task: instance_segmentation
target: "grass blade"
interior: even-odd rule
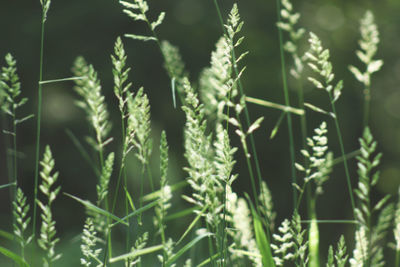
[[[246,96],[245,98],[246,102],[252,103],[255,104],[262,106],[276,109],[281,110],[285,112],[289,112],[294,114],[296,115],[303,116],[305,113],[306,112],[302,109],[295,108],[290,106],[287,106],[272,102],[265,100],[255,98]]]
[[[205,206],[198,214],[187,229],[186,230],[179,240],[178,239],[177,243],[178,245],[191,230],[207,209],[208,207],[209,206]]]
[[[125,222],[124,221],[129,218],[140,214],[147,210],[152,208],[158,204],[160,200],[156,200],[152,202],[138,209],[137,209],[131,213],[126,216],[122,218],[117,220],[118,221],[110,225],[110,227],[114,227],[116,225],[120,223],[122,223],[126,225],[129,225]]]
[[[5,185],[0,185],[0,189],[6,188],[9,187],[17,185],[16,184],[16,182],[11,182],[13,183],[3,184]]]
[[[120,223],[122,223],[126,225],[128,225],[128,224],[118,217],[111,213],[105,210],[98,207],[87,200],[83,200],[70,194],[64,192],[64,196],[65,195],[77,201],[82,204],[88,209],[112,219]]]
[[[250,205],[253,218],[254,229],[257,245],[261,255],[262,259],[263,266],[275,267],[275,263],[272,255],[269,241],[266,234],[265,233],[261,220],[259,216],[256,212],[251,202],[250,201]]]
[[[30,265],[20,256],[7,249],[3,247],[0,247],[0,253],[1,253],[12,260],[20,266],[25,267],[29,267]]]
[[[186,210],[179,211],[166,217],[165,220],[166,221],[168,221],[176,219],[187,216],[187,215],[191,214],[196,210],[198,210],[198,207],[191,207],[193,208],[184,209]]]
[[[131,196],[128,191],[126,187],[124,185],[124,189],[126,197],[131,208],[133,212],[134,211],[136,210],[136,209],[133,201]]]
[[[202,262],[198,265],[197,266],[197,267],[201,267],[206,265],[206,264],[210,263],[210,261],[215,259],[219,257],[220,253],[217,253],[215,254],[211,257],[208,258]]]
[[[99,177],[101,176],[100,172],[95,166],[95,164],[94,164],[86,150],[85,150],[83,146],[75,135],[68,129],[66,129],[66,133],[78,150],[81,155],[86,161],[93,170],[97,177]]]
[[[80,80],[88,78],[86,77],[70,77],[68,78],[55,79],[51,80],[39,81],[39,84],[44,85],[42,84],[47,84],[60,82],[69,81]]]
[[[272,131],[271,130],[270,139],[273,139],[277,133],[279,129],[280,125],[284,118],[286,114],[286,112],[282,112]]]
[[[212,233],[205,233],[198,236],[194,239],[192,240],[181,249],[172,257],[166,262],[165,266],[168,267],[173,263],[188,250],[198,243],[201,240],[206,237],[208,237],[212,235]]]
[[[14,234],[3,230],[0,230],[0,237],[2,237],[6,239],[13,240],[14,240]]]

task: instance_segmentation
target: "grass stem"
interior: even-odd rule
[[[364,104],[363,121],[363,129],[369,125],[370,106],[370,98],[371,100],[370,91],[370,86],[369,86],[364,89]]]
[[[255,167],[258,179],[259,187],[260,189],[262,182],[261,171],[258,158],[254,137],[252,133],[249,136],[251,149],[252,151],[252,155],[254,159]],[[247,157],[247,164],[249,168],[249,173],[252,186],[254,193],[254,197],[257,208],[259,208],[256,188],[255,184],[255,180],[251,164],[249,159]],[[226,30],[224,24],[221,12],[217,0],[213,0],[223,32],[226,34]],[[246,125],[249,128],[251,124],[250,121],[250,117],[247,106],[248,105],[244,104],[244,110]],[[240,77],[237,82],[240,94],[240,96],[245,96],[243,87]],[[233,67],[236,77],[239,77],[239,71],[236,64],[234,64]],[[234,50],[232,50],[232,61],[236,63],[236,55]]]
[[[279,43],[280,51],[281,67],[283,87],[285,103],[286,106],[290,106],[289,93],[287,84],[286,67],[284,53],[283,42],[282,31],[280,27],[278,27]],[[292,184],[297,184],[297,181],[295,165],[295,151],[293,134],[291,113],[287,113],[287,117],[289,140],[290,160],[291,168]],[[294,187],[292,192],[293,202],[293,207],[296,208],[297,206],[297,192]],[[281,12],[280,4],[280,0],[277,0],[277,12],[278,22],[282,21],[281,20],[280,12]]]
[[[334,118],[337,135],[339,140],[340,148],[344,165],[347,184],[349,194],[354,218],[356,217],[355,214],[355,207],[356,209],[353,193],[348,165],[344,147],[343,140],[340,128],[338,119],[337,118],[337,114],[335,105],[333,97],[331,92],[329,92],[329,96],[333,113],[335,114],[335,118]]]
[[[37,210],[37,203],[38,185],[39,167],[40,145],[41,124],[42,94],[42,85],[41,83],[43,79],[43,65],[44,49],[44,45],[45,27],[46,15],[43,10],[42,14],[41,27],[40,57],[38,91],[37,113],[36,117],[37,119],[36,128],[37,126],[36,139],[36,144],[35,163],[34,186],[34,193],[32,226],[32,230],[34,237],[36,232]]]

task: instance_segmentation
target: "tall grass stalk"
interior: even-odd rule
[[[36,232],[37,208],[37,199],[38,187],[39,165],[40,146],[41,124],[42,102],[42,90],[43,70],[44,47],[45,29],[45,23],[47,19],[47,14],[51,4],[51,0],[40,0],[42,8],[41,27],[40,49],[39,70],[38,93],[37,112],[36,117],[37,121],[36,126],[37,129],[36,134],[36,147],[34,183],[34,192],[33,215],[33,221],[32,226],[34,236]]]
[[[259,164],[254,137],[252,133],[250,133],[249,136],[252,153],[254,160],[256,172],[258,179],[258,188],[261,188],[262,180],[261,170]],[[238,58],[237,57],[234,48],[231,52],[232,56],[232,62],[234,62],[233,67],[234,73],[237,79],[237,83],[241,97],[245,97],[243,86],[240,78],[241,74],[236,63]],[[248,168],[250,178],[253,192],[254,196],[258,196],[257,192],[255,180],[255,176],[253,172],[253,168],[250,159],[246,154],[246,161]],[[217,0],[213,0],[222,29],[225,35],[229,36],[225,26],[221,11]],[[245,117],[246,125],[249,129],[251,125],[250,117],[246,103],[244,101],[243,106]],[[254,198],[257,209],[259,208],[259,203],[257,197]],[[229,40],[232,42],[233,44],[233,40]],[[249,153],[246,150],[245,153]]]
[[[329,93],[329,97],[331,102],[332,111],[335,116],[334,120],[335,124],[336,132],[338,137],[340,148],[341,154],[343,159],[343,163],[345,171],[347,185],[349,193],[351,204],[354,212],[355,204],[354,197],[352,192],[352,188],[350,174],[345,151],[344,146],[343,140],[339,123],[337,116],[336,108],[333,100],[334,100],[332,95],[333,94]]]
[[[114,50],[115,55],[111,55],[113,65],[114,87],[114,93],[118,100],[118,104],[120,112],[121,120],[121,128],[122,146],[123,148],[122,152],[121,163],[119,172],[111,210],[112,214],[115,210],[116,202],[119,189],[120,191],[120,182],[122,175],[124,179],[124,185],[127,189],[128,186],[127,181],[127,172],[125,166],[126,157],[128,153],[129,145],[126,135],[131,133],[127,133],[126,125],[125,121],[127,116],[127,99],[131,94],[129,90],[133,84],[127,81],[130,68],[126,68],[126,61],[127,57],[124,48],[123,43],[120,37],[118,37],[115,43]],[[125,197],[125,215],[128,215],[129,211],[129,206],[128,199],[129,198]],[[130,226],[128,226],[128,232],[126,240],[126,249],[127,251],[130,241]],[[129,225],[129,220],[127,222]]]
[[[311,31],[309,41],[311,48],[306,54],[308,60],[308,64],[311,69],[320,76],[319,78],[308,77],[308,79],[315,87],[326,91],[328,95],[332,111],[331,116],[335,123],[335,127],[339,142],[341,154],[343,161],[345,172],[347,185],[353,213],[356,208],[353,194],[350,175],[345,151],[341,131],[339,124],[335,103],[339,98],[343,87],[343,83],[341,80],[335,85],[332,84],[334,77],[332,70],[332,65],[329,60],[329,50],[323,48],[320,39]]]
[[[287,119],[289,142],[290,160],[291,170],[291,177],[292,175],[291,182],[293,184],[297,184],[297,178],[295,166],[295,147],[293,135],[293,129],[291,113],[286,113]],[[282,78],[284,95],[285,105],[290,107],[289,92],[287,84],[286,67],[284,52],[282,31],[280,27],[278,27],[279,42],[281,69]],[[278,23],[282,22],[281,21],[281,0],[276,0],[277,9],[277,13]],[[297,206],[297,190],[293,187],[292,192],[293,206],[295,210]]]
[[[15,185],[10,191],[10,199],[12,204],[16,199],[16,194],[18,169],[17,154],[18,156],[17,145],[17,125],[29,117],[21,119],[18,118],[17,109],[27,102],[26,98],[21,98],[21,86],[17,72],[16,61],[10,53],[5,56],[6,66],[1,69],[0,76],[0,97],[4,103],[0,103],[2,112],[10,117],[11,130],[7,125],[1,133],[11,137],[12,148],[8,151],[5,152],[11,155],[9,183]],[[9,160],[9,156],[7,154],[5,159]],[[4,117],[4,124],[7,124],[5,119]],[[7,138],[7,142],[9,142],[9,138]]]

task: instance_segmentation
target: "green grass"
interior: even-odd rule
[[[21,116],[18,109],[28,101],[23,96],[25,87],[20,85],[16,61],[10,53],[6,55],[0,78],[0,99],[5,143],[9,152],[4,159],[9,177],[8,183],[0,186],[0,193],[9,192],[13,220],[2,222],[0,253],[4,266],[59,266],[60,262],[85,266],[389,266],[400,266],[400,204],[389,195],[376,199],[373,193],[380,178],[379,169],[382,155],[371,131],[371,76],[382,67],[384,61],[375,59],[379,43],[379,32],[372,12],[368,10],[360,21],[361,37],[356,55],[367,68],[364,72],[351,65],[348,69],[363,86],[363,132],[359,139],[359,149],[347,154],[351,148],[345,147],[338,102],[345,97],[343,80],[335,73],[330,51],[312,30],[301,27],[301,15],[288,0],[277,0],[276,42],[279,52],[284,104],[247,96],[245,79],[246,71],[247,41],[242,31],[245,19],[240,16],[240,4],[234,4],[230,10],[223,10],[218,0],[210,1],[215,8],[215,15],[221,26],[219,38],[211,55],[210,65],[200,73],[198,81],[191,78],[177,47],[160,37],[166,13],[158,12],[154,19],[154,3],[143,0],[119,1],[122,15],[145,27],[141,34],[131,33],[116,38],[109,68],[113,78],[113,97],[102,87],[101,78],[94,66],[78,55],[72,67],[73,77],[43,80],[45,47],[44,37],[51,0],[43,0],[41,25],[35,151],[35,169],[32,173],[34,188],[28,191],[22,184],[17,128],[33,115]],[[85,177],[96,194],[95,200],[74,192],[62,192],[63,170],[58,168],[50,146],[41,137],[43,85],[73,81],[77,105],[86,114],[87,136],[76,136],[72,131],[66,130],[78,158],[83,159],[92,179]],[[182,161],[176,160],[176,146],[169,144],[168,131],[156,129],[151,117],[152,105],[147,87],[138,87],[132,79],[135,68],[130,68],[125,45],[128,41],[156,45],[171,83],[164,84],[171,87],[171,104],[181,112],[184,120]],[[288,192],[278,192],[262,172],[259,144],[280,135],[281,122],[287,118],[288,144],[277,151],[266,151],[273,154],[289,151],[286,165],[290,175],[278,177],[287,184]],[[351,211],[346,218],[320,218],[320,212],[332,208],[321,205],[320,199],[324,197],[335,168],[343,172],[340,181],[348,206],[340,209]],[[56,203],[62,197],[86,213],[79,232],[58,227],[57,214],[63,214],[65,219],[74,214],[74,210],[58,211]],[[253,119],[248,104],[281,111],[279,119],[263,138],[257,138],[264,122],[272,120],[269,114]],[[323,224],[346,226],[350,231],[343,232],[339,239],[323,244],[326,229]],[[287,195],[287,202],[294,203],[287,214],[275,209],[273,200],[279,194]],[[326,101],[311,104],[307,92],[325,95]],[[171,166],[184,170],[183,178],[172,175]],[[249,187],[250,192],[237,191],[237,184]],[[318,114],[319,123],[309,120],[310,113]],[[332,157],[335,150],[340,150],[338,158]],[[24,191],[33,193],[33,197],[24,195]],[[73,233],[74,237],[68,237],[65,232]],[[238,166],[245,166],[246,170],[238,170]],[[337,143],[339,148],[332,147],[331,143]]]

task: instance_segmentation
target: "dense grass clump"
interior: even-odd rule
[[[381,69],[384,60],[375,59],[380,39],[373,12],[367,10],[360,21],[361,37],[356,55],[365,66],[361,68],[349,65],[348,69],[363,86],[362,97],[364,106],[362,120],[363,131],[359,139],[359,148],[354,151],[346,146],[339,103],[345,96],[346,87],[341,72],[335,72],[332,54],[318,35],[302,25],[301,15],[289,0],[278,0],[276,28],[281,71],[284,104],[247,96],[245,78],[246,73],[247,41],[243,29],[245,20],[240,15],[239,6],[252,3],[234,3],[229,11],[222,10],[217,0],[213,1],[222,32],[210,57],[210,64],[199,73],[198,80],[191,78],[178,47],[159,37],[167,12],[153,12],[155,3],[144,0],[119,1],[122,15],[145,27],[141,33],[128,33],[115,39],[109,69],[113,82],[111,95],[101,81],[99,71],[82,56],[77,56],[71,68],[72,77],[43,81],[44,43],[45,27],[49,22],[51,0],[41,0],[42,12],[39,75],[35,115],[20,115],[20,110],[29,100],[23,96],[26,86],[21,85],[14,56],[7,54],[0,73],[0,102],[3,119],[3,137],[7,146],[6,162],[9,182],[0,186],[1,194],[10,194],[11,220],[2,222],[0,253],[2,266],[141,266],[330,266],[400,266],[400,200],[395,203],[389,194],[377,199],[374,193],[380,178],[380,166],[382,154],[373,136],[371,105],[372,75]],[[71,143],[89,171],[83,171],[75,191],[64,192],[63,169],[59,169],[50,147],[41,135],[43,85],[61,83],[72,80],[76,104],[85,115],[88,130],[82,137],[67,129]],[[153,121],[153,111],[159,107],[151,104],[150,90],[131,80],[135,69],[130,67],[124,41],[155,44],[170,82],[171,104],[183,120],[182,154],[176,155],[177,146],[169,142],[172,138]],[[34,116],[36,120],[36,132],[34,170],[29,171],[33,188],[27,187],[21,174],[18,126]],[[263,176],[261,154],[277,155],[287,150],[288,154],[287,167],[289,175],[279,177],[291,190],[283,192],[275,189],[270,177]],[[330,191],[330,182],[336,169],[340,173],[341,197],[347,199],[348,206],[340,209],[350,211],[345,218],[326,218],[321,211],[332,209],[319,201]],[[272,119],[267,115],[254,119],[250,112],[249,103],[278,110],[281,115],[263,140],[257,138],[263,123]],[[287,121],[288,144],[277,151],[260,151],[258,144],[282,134],[281,123]],[[65,198],[69,206],[78,205],[85,215],[79,226],[80,232],[67,229],[69,217],[77,213],[73,210],[57,210],[57,200]],[[326,242],[323,224],[347,226],[337,239]],[[287,213],[275,209],[274,198],[283,194],[291,207]],[[315,102],[306,92],[323,95],[325,101]],[[94,194],[81,193],[79,187],[88,183]],[[67,222],[58,226],[60,213]],[[317,113],[318,123],[309,118]],[[247,190],[239,190],[245,184]]]

